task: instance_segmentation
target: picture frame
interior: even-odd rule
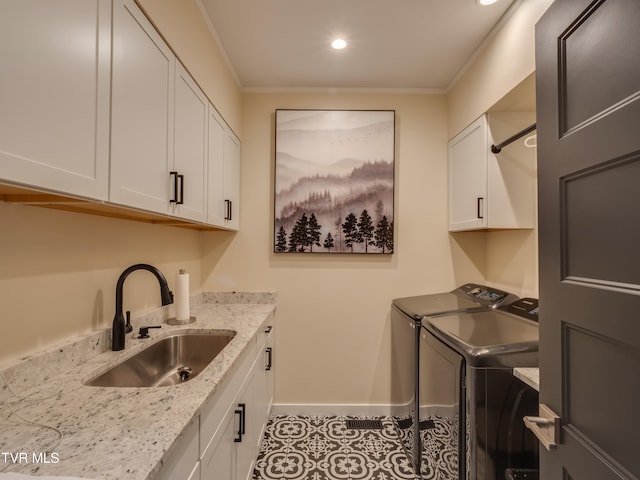
[[[276,109],[275,114],[275,158],[274,225],[273,240],[275,253],[318,254],[393,254],[394,246],[395,110],[304,110]]]

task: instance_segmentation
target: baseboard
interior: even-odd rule
[[[411,412],[409,405],[367,404],[273,404],[271,408],[271,415],[332,416],[388,416],[401,418],[409,416]],[[449,405],[431,405],[420,407],[420,418],[426,418],[433,416],[453,417],[455,414],[455,406]]]
[[[273,404],[271,414],[274,415],[285,415],[336,416],[391,416],[394,407],[391,405],[349,404]]]

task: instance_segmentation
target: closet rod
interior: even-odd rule
[[[503,142],[497,145],[491,145],[491,152],[495,154],[500,153],[503,148],[508,145],[514,142],[520,138],[537,129],[535,122],[534,124],[513,135]]]

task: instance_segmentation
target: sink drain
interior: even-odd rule
[[[185,381],[189,379],[193,370],[189,367],[178,367],[177,372],[180,377],[181,381]]]

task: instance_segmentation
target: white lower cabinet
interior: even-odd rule
[[[241,423],[238,431],[238,435],[234,441],[237,449],[236,466],[236,480],[251,480],[253,472],[254,463],[258,453],[256,449],[256,440],[261,430],[261,425],[263,421],[257,413],[255,406],[256,405],[255,390],[255,381],[261,366],[258,360],[255,365],[247,380],[245,385],[240,394],[238,404]]]
[[[187,476],[187,480],[200,480],[200,462],[198,462],[191,472],[191,475]]]
[[[272,345],[273,333],[273,316],[271,316],[258,335],[241,355],[226,382],[215,396],[202,409],[200,420],[200,480],[248,480],[252,478],[254,464],[268,419],[272,403],[273,381],[272,351],[267,355],[268,345]]]
[[[197,462],[191,473],[187,479],[188,480],[200,480],[201,470],[200,462]]]
[[[154,480],[250,480],[271,409],[273,394],[273,334],[274,318],[272,314],[234,363],[210,400],[201,407],[200,415],[196,416],[182,434],[175,448]]]
[[[201,459],[201,480],[233,480],[231,479],[246,480],[252,478],[253,465],[257,452],[255,448],[255,438],[258,432],[254,407],[254,389],[255,367],[247,377],[236,400],[229,408],[218,431],[211,440]]]
[[[199,424],[197,416],[191,422],[177,441],[176,447],[169,457],[164,463],[162,468],[155,478],[155,480],[196,480],[200,478],[199,445]]]
[[[264,332],[265,338],[261,351],[262,359],[262,367],[256,369],[254,382],[255,386],[254,396],[255,400],[254,410],[258,418],[256,424],[261,425],[262,429],[258,433],[256,437],[256,448],[259,449],[266,425],[264,419],[268,419],[273,401],[274,382],[273,381],[273,342],[272,325],[268,325]]]
[[[207,446],[201,460],[201,479],[213,478],[228,479],[235,478],[236,456],[235,440],[239,426],[239,416],[236,412],[236,408],[230,408],[227,412],[222,421],[220,427]]]

